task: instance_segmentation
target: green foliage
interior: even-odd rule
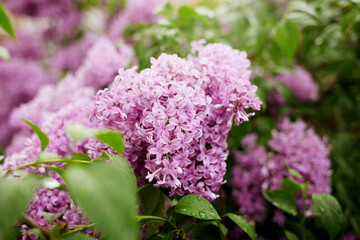
[[[23,179],[0,178],[0,190],[1,194],[0,201],[0,238],[2,239],[5,235],[16,222],[16,221],[20,219],[27,205],[30,201],[32,197],[36,187],[39,186],[40,182],[38,178],[32,176],[28,176]]]
[[[52,225],[55,220],[62,216],[67,212],[65,211],[60,212],[55,214],[54,213],[42,212],[41,215],[45,218],[46,218],[50,226],[51,225]]]
[[[243,231],[247,233],[252,240],[256,240],[257,238],[257,234],[255,231],[255,227],[253,226],[246,220],[242,217],[238,215],[232,213],[228,213],[223,216],[229,218],[240,227]]]
[[[10,19],[10,15],[3,5],[4,4],[0,3],[0,26],[14,39],[16,39],[16,36]]]
[[[294,216],[298,215],[297,214],[296,207],[296,203],[293,195],[288,192],[281,190],[263,190],[262,192],[264,197],[275,206],[288,213]]]
[[[200,219],[205,220],[214,220],[218,219],[219,220],[221,219],[214,207],[204,198],[200,196],[192,195],[186,195],[180,199],[175,208],[174,211],[181,214],[186,215]]]
[[[280,49],[284,52],[289,59],[292,59],[295,53],[299,43],[300,36],[299,29],[296,23],[290,20],[285,20],[287,21],[282,22],[277,26],[275,36],[275,40]]]
[[[68,236],[60,239],[63,240],[92,240],[96,239],[88,235],[79,233],[77,234],[70,235]]]
[[[135,177],[130,164],[120,157],[112,158],[112,163],[98,162],[93,165],[81,166],[75,166],[69,167],[68,173],[64,176],[71,195],[75,202],[79,202],[82,208],[87,214],[91,218],[98,224],[100,228],[104,230],[115,239],[136,239],[137,231],[137,227],[135,221],[135,205],[136,183]]]
[[[118,153],[121,154],[123,154],[124,148],[124,142],[122,134],[119,133],[115,131],[101,131],[97,133],[94,136],[101,141],[107,144],[114,150]]]
[[[43,152],[48,145],[49,143],[49,140],[47,136],[40,128],[30,121],[28,119],[22,118],[22,120],[28,124],[37,135],[38,136],[41,143],[41,149]]]
[[[328,194],[313,194],[312,196],[313,202],[314,200],[313,213],[318,217],[319,217],[324,226],[327,230],[331,239],[335,238],[339,232],[341,228],[342,218],[342,212],[341,207],[335,197],[332,196]]]

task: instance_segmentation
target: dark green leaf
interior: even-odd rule
[[[287,178],[284,178],[282,182],[282,186],[281,189],[286,192],[290,193],[291,195],[295,194],[299,192],[301,192],[301,186],[297,183]]]
[[[75,160],[81,160],[90,161],[92,160],[91,157],[86,154],[79,152],[80,153],[77,153],[70,159]]]
[[[137,238],[137,226],[135,217],[136,191],[136,182],[134,173],[129,163],[122,158],[116,158],[111,164],[99,161],[92,165],[74,166],[70,166],[65,178],[68,187],[71,195],[75,202],[78,201],[82,208],[87,214],[91,218],[97,223],[100,228],[104,230],[115,239],[127,239],[131,240]]]
[[[41,215],[48,221],[49,225],[52,225],[55,220],[62,216],[67,212],[65,211],[63,211],[59,213],[54,213],[42,212]]]
[[[40,183],[39,179],[32,176],[30,176],[23,179],[18,179],[0,178],[0,191],[1,195],[0,200],[0,240],[3,234],[7,232],[8,229],[14,225],[16,221],[20,218],[27,205],[30,201],[36,188]]]
[[[290,20],[285,20],[287,21],[280,22],[276,29],[275,37],[275,41],[279,47],[286,55],[289,59],[292,59],[297,49],[300,37],[299,29],[297,25],[297,24]]]
[[[16,36],[10,19],[10,15],[3,5],[4,4],[0,3],[0,25],[12,38],[16,39]]]
[[[114,150],[118,153],[121,154],[123,154],[124,146],[124,142],[122,134],[119,133],[114,131],[105,131],[97,133],[94,136],[101,141],[107,144]]]
[[[298,178],[302,179],[303,177],[297,170],[290,168],[286,162],[284,160],[285,167],[288,172],[292,175]],[[289,91],[291,91],[290,88]]]
[[[285,230],[285,234],[288,239],[289,240],[299,240],[299,238],[292,232]]]
[[[289,193],[282,190],[263,190],[262,192],[264,197],[271,203],[275,206],[288,213],[294,216],[298,215],[297,214],[296,207],[296,203],[293,195]]]
[[[36,133],[40,140],[41,144],[41,149],[43,152],[48,145],[49,143],[49,140],[46,134],[37,126],[27,119],[23,118],[21,119],[28,124],[33,130]]]
[[[204,198],[200,196],[192,195],[186,195],[179,200],[174,210],[175,212],[186,215],[205,220],[210,220],[221,219],[217,212],[211,204]]]
[[[313,208],[312,208],[314,215],[319,217],[324,226],[328,231],[330,238],[333,239],[336,237],[339,232],[341,228],[342,218],[342,211],[341,207],[336,198],[331,195],[327,194],[312,194],[312,198],[314,202]]]
[[[257,234],[253,225],[252,225],[246,220],[242,217],[238,215],[232,213],[228,213],[223,216],[229,218],[235,223],[244,231],[247,233],[252,240],[256,240],[257,238]]]
[[[343,31],[344,32],[350,25],[354,23],[355,19],[358,17],[358,13],[356,11],[352,11],[348,13],[343,17],[343,19],[341,21],[341,31]]]

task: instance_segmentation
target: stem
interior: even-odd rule
[[[75,225],[75,227],[79,227],[78,228],[71,231],[69,231],[65,233],[60,236],[62,238],[73,234],[79,232],[93,227],[96,226],[96,223],[91,223],[93,224],[85,225]]]
[[[225,203],[224,191],[222,187],[220,187],[220,195],[221,205],[222,215],[225,215],[226,214]],[[222,220],[224,224],[225,222],[224,218],[223,220]]]
[[[42,232],[46,239],[53,240],[57,240],[57,238],[51,235],[51,233],[48,229],[41,226],[29,216],[27,214],[23,214],[23,218],[25,221],[25,223],[33,228],[37,228]]]
[[[5,177],[9,175],[11,172],[16,171],[17,171],[24,168],[33,166],[34,167],[40,166],[42,164],[58,163],[60,162],[69,163],[67,162],[80,163],[85,163],[89,164],[91,162],[83,160],[78,160],[60,159],[52,159],[48,160],[44,160],[38,161],[40,160],[30,163],[24,164],[19,166],[14,169],[10,169],[6,172]]]

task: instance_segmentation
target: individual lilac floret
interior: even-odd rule
[[[267,154],[265,148],[257,145],[257,134],[250,134],[243,138],[241,143],[244,148],[244,152],[234,151],[233,154],[236,161],[236,165],[233,169],[231,183],[233,187],[232,195],[236,203],[239,207],[239,211],[241,215],[250,221],[261,222],[265,221],[265,202],[266,202],[261,193],[262,188],[261,186],[265,179],[261,174],[261,170],[267,158]]]
[[[92,119],[102,122],[106,126],[116,128],[123,132],[126,140],[124,157],[130,162],[137,173],[146,178],[156,186],[170,189],[170,195],[177,194],[182,195],[187,193],[200,195],[212,200],[217,197],[216,193],[222,184],[226,168],[225,161],[228,155],[226,139],[231,128],[233,119],[239,123],[237,116],[238,109],[244,110],[241,106],[232,107],[237,110],[227,111],[229,103],[225,106],[219,106],[218,101],[223,100],[217,91],[223,85],[221,81],[229,81],[227,75],[238,78],[238,83],[233,78],[231,82],[237,90],[232,93],[238,97],[233,103],[244,102],[245,108],[252,107],[255,111],[260,103],[256,97],[252,96],[254,89],[250,89],[250,81],[242,76],[243,71],[230,70],[238,74],[227,73],[228,69],[219,67],[215,71],[209,72],[214,66],[210,56],[208,60],[206,55],[182,59],[175,55],[162,54],[158,59],[151,58],[151,67],[137,74],[134,68],[126,71],[119,70],[119,74],[110,88],[99,91],[94,100],[94,104],[91,108]],[[217,53],[224,61],[229,62],[228,58],[237,59],[238,51],[231,51],[221,44],[216,46],[229,50],[222,55]],[[208,81],[212,83],[212,88],[207,85]]]
[[[36,62],[27,60],[18,59],[14,59],[8,62],[0,61],[0,93],[2,100],[0,111],[0,144],[3,144],[9,141],[12,133],[11,129],[9,128],[8,121],[9,115],[12,109],[32,99],[36,94],[41,86],[53,82],[52,76],[39,66]]]
[[[161,7],[167,0],[132,0],[127,2],[126,8],[115,17],[111,24],[109,28],[109,34],[110,38],[114,41],[121,39],[123,32],[129,25],[134,24],[149,24],[154,23],[160,18],[156,14],[156,9]]]
[[[62,47],[57,50],[52,60],[52,66],[57,69],[64,71],[68,71],[75,72],[83,63],[89,51],[93,45],[96,41],[97,37],[91,34],[89,34],[67,46]]]
[[[82,85],[87,86],[91,86],[97,89],[103,87],[111,82],[114,78],[119,68],[124,67],[134,59],[134,54],[132,48],[126,45],[122,45],[118,50],[111,41],[105,38],[102,38],[96,41],[96,42],[88,52],[83,64],[80,68],[76,74],[78,79],[82,81]]]
[[[301,120],[292,123],[287,117],[279,124],[277,129],[272,132],[273,137],[268,143],[271,149],[266,155],[265,161],[258,159],[261,163],[256,162],[251,165],[247,163],[251,157],[253,160],[254,155],[263,148],[252,144],[249,148],[247,137],[245,141],[245,153],[235,155],[237,163],[236,170],[233,177],[234,195],[236,202],[240,205],[240,214],[251,215],[261,215],[261,209],[246,205],[242,199],[255,198],[261,197],[261,189],[269,190],[280,189],[282,181],[286,177],[302,183],[306,182],[308,185],[307,194],[320,193],[331,193],[330,182],[331,173],[330,166],[331,162],[329,158],[330,149],[327,145],[327,140],[319,137],[312,128],[308,128],[306,124]],[[290,168],[299,172],[303,177],[303,179],[296,178],[287,171],[285,167],[285,162]],[[238,181],[243,178],[238,175],[251,173],[250,181],[248,186],[243,182]],[[255,192],[246,192],[251,196],[239,195],[238,192],[248,188],[259,190]],[[310,209],[311,199],[306,200],[306,214],[311,214]],[[274,221],[281,222],[283,221],[281,213],[276,213]],[[302,208],[302,197],[297,198],[297,204],[300,209]],[[253,139],[252,134],[249,139]],[[236,186],[235,182],[239,183]]]
[[[287,73],[283,73],[279,75],[274,78],[274,82],[282,82],[287,84],[294,93],[299,99],[301,101],[316,101],[318,98],[318,86],[316,82],[314,80],[311,74],[302,67],[298,66],[296,66],[292,74]]]

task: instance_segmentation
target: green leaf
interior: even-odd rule
[[[140,204],[140,206],[144,215],[163,217],[164,216],[165,208],[165,203],[162,191],[158,188],[157,188],[150,184],[146,185],[145,185],[139,189],[138,190],[138,196]],[[150,224],[147,229],[146,234],[148,236],[150,236],[154,234],[157,230],[159,226],[159,224]]]
[[[4,4],[0,3],[0,26],[14,39],[16,39],[16,36],[10,19],[10,15],[3,5]]]
[[[41,215],[48,221],[49,225],[52,225],[55,220],[62,216],[67,212],[65,211],[63,211],[59,213],[54,213],[42,212]]]
[[[137,221],[140,222],[140,225],[143,225],[151,223],[165,223],[169,222],[164,218],[155,216],[137,216]]]
[[[96,239],[86,234],[78,233],[77,234],[73,234],[63,238],[60,239],[62,240],[92,240]]]
[[[284,160],[285,167],[288,172],[292,175],[298,178],[303,179],[303,177],[297,170],[290,168],[286,162]]]
[[[37,126],[27,119],[23,118],[21,118],[22,120],[28,124],[37,135],[39,137],[41,144],[41,149],[43,152],[48,145],[49,144],[49,140],[46,134]]]
[[[91,157],[86,154],[80,152],[75,154],[74,154],[72,158],[70,159],[75,160],[81,160],[90,161],[92,160]]]
[[[122,158],[117,158],[110,163],[99,161],[92,165],[70,166],[65,177],[65,181],[72,197],[74,201],[79,203],[82,209],[86,212],[88,216],[96,222],[100,228],[104,230],[115,239],[127,239],[131,240],[137,238],[136,209],[136,179],[130,164]]]
[[[263,190],[262,193],[265,198],[266,199],[275,206],[288,213],[294,216],[298,215],[297,214],[296,207],[296,203],[293,195],[289,193],[282,190]]]
[[[112,131],[103,131],[95,134],[94,136],[101,141],[107,144],[114,150],[118,153],[121,154],[123,154],[124,146],[124,140],[122,134],[118,133],[120,132]]]
[[[331,239],[335,238],[339,232],[341,228],[342,218],[342,211],[341,207],[336,198],[331,195],[327,194],[312,194],[312,198],[314,202],[314,204],[312,208],[313,212],[314,215],[319,217],[324,226],[327,230]]]
[[[22,179],[18,179],[0,178],[0,191],[1,195],[0,200],[0,239],[2,239],[2,235],[6,233],[15,223],[21,216],[32,197],[36,187],[41,183],[38,178],[33,176],[29,176]]]
[[[82,124],[78,123],[68,123],[65,128],[67,133],[70,135],[73,140],[73,141],[77,142],[82,139],[89,137],[92,137],[95,133],[96,135],[97,130],[87,127]]]
[[[358,17],[358,13],[356,11],[352,11],[348,13],[342,18],[340,25],[341,25],[341,31],[344,32],[350,25],[355,23],[356,18]]]
[[[38,159],[39,161],[43,161],[55,159],[58,159],[63,158],[58,155],[50,152],[45,152],[43,151],[39,153]]]
[[[291,194],[292,195],[297,194],[295,193],[301,192],[301,186],[297,183],[287,178],[284,178],[282,182],[282,186],[281,189],[285,192],[287,192]]]
[[[206,220],[210,220],[221,219],[217,212],[211,204],[204,198],[200,196],[192,195],[186,195],[179,200],[174,210],[176,212],[185,215],[191,216],[199,219]]]
[[[276,29],[275,37],[275,41],[279,47],[285,54],[289,59],[292,59],[295,53],[299,43],[300,36],[299,29],[297,25],[297,24],[290,20],[288,20],[280,22]]]
[[[307,3],[303,1],[292,1],[288,3],[287,11],[295,11],[304,13],[313,18],[314,20],[319,21],[319,19],[318,15],[315,11],[314,8]]]
[[[255,231],[255,227],[252,225],[246,220],[242,217],[238,215],[232,213],[228,213],[223,216],[229,218],[235,223],[244,231],[247,233],[252,240],[256,240],[257,238],[257,234]]]
[[[285,234],[288,239],[289,240],[299,240],[299,238],[292,232],[285,230]]]

